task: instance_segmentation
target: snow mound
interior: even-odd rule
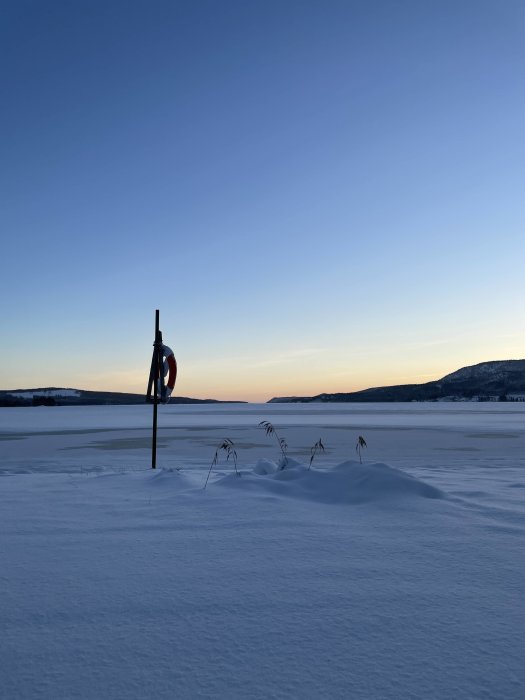
[[[383,463],[362,464],[352,461],[347,461],[337,466],[334,471],[338,473],[347,474],[349,485],[360,496],[363,501],[394,497],[416,497],[432,499],[440,499],[445,497],[444,493],[439,489],[399,469]]]
[[[278,468],[276,464],[270,460],[266,459],[259,459],[254,468],[253,472],[258,475],[267,475],[274,474]]]
[[[154,473],[149,473],[147,476],[147,481],[149,485],[156,487],[168,488],[173,487],[177,488],[188,487],[191,485],[185,475],[177,468],[160,468]]]
[[[358,504],[374,501],[422,498],[429,499],[441,499],[446,496],[442,491],[394,467],[381,463],[369,463],[363,464],[353,461],[347,461],[329,469],[310,469],[290,458],[286,467],[282,470],[274,463],[267,460],[259,460],[255,466],[252,474],[243,474],[242,479],[224,478],[217,483],[224,486],[231,486],[242,489],[268,491],[276,495],[299,498],[328,503],[339,503]]]
[[[281,458],[278,463],[272,461],[267,459],[259,459],[252,471],[259,475],[268,475],[286,471],[287,472],[299,468],[304,469],[301,463],[287,456],[286,460],[286,464],[284,464],[284,460]]]

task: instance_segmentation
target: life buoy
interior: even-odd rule
[[[162,345],[163,365],[162,369],[164,377],[168,377],[165,383],[165,396],[161,399],[163,403],[168,403],[175,385],[177,373],[177,364],[172,349],[165,345]],[[161,383],[159,378],[159,394],[161,391]]]

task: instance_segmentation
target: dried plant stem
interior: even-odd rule
[[[240,477],[237,467],[237,455],[234,444],[232,440],[227,437],[217,448],[213,459],[208,472],[205,484],[203,488],[206,489],[207,484],[213,467],[217,465],[219,460],[219,455],[221,451],[225,451],[227,456],[226,458],[228,462],[231,456],[233,458],[236,475]]]
[[[308,469],[309,471],[311,467],[313,462],[316,455],[319,451],[325,451],[324,445],[323,444],[321,438],[312,446],[311,451],[311,453],[309,465]]]
[[[360,464],[362,464],[362,457],[361,455],[362,449],[367,447],[367,444],[365,440],[362,436],[359,436],[357,442],[356,447],[356,451],[357,451],[359,456]]]
[[[277,441],[283,457],[283,463],[282,470],[287,464],[287,458],[286,451],[288,446],[284,438],[280,438],[274,426],[268,421],[261,421],[258,426],[264,429],[267,436],[274,435]]]

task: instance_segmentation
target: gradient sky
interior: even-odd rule
[[[465,365],[488,360],[525,357],[525,4],[520,0],[389,0],[123,1],[7,0],[0,4],[1,156],[0,388],[67,386],[113,390],[145,391],[151,355],[155,308],[160,308],[164,340],[174,349],[180,367],[176,395],[264,400],[273,396],[356,390],[368,386],[429,381]]]

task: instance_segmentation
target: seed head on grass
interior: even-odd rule
[[[267,436],[274,435],[277,441],[283,457],[283,463],[281,469],[284,469],[287,464],[287,457],[286,453],[288,446],[284,438],[280,438],[273,424],[268,421],[261,421],[258,426],[263,428]]]
[[[311,467],[315,457],[318,452],[320,451],[324,452],[325,450],[324,446],[322,442],[321,438],[312,446],[311,451],[311,455],[308,469],[309,471]]]
[[[210,466],[204,487],[205,490],[213,467],[218,464],[220,452],[223,451],[226,453],[226,461],[229,461],[230,457],[234,460],[235,471],[238,477],[240,475],[237,468],[237,454],[235,448],[234,442],[229,438],[225,438],[223,442],[217,447],[213,460]]]
[[[365,440],[362,436],[359,436],[357,442],[356,446],[356,450],[358,453],[360,462],[362,465],[362,458],[361,453],[362,449],[367,447],[367,444]]]

